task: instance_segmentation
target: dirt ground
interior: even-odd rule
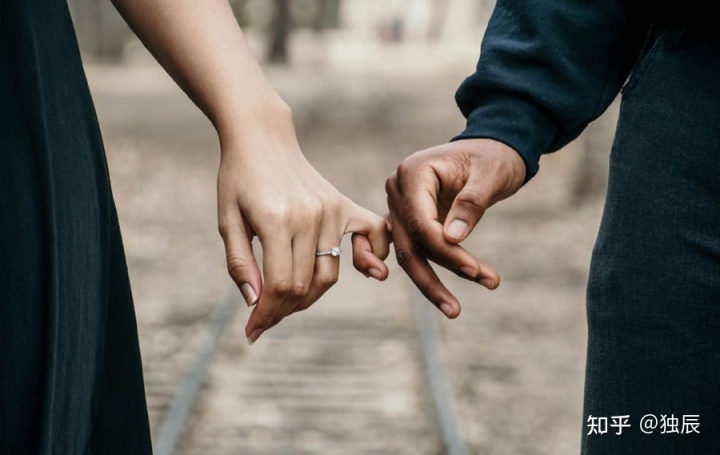
[[[567,150],[543,159],[541,174],[511,199],[490,210],[466,246],[499,271],[504,283],[493,293],[443,273],[463,304],[463,315],[453,322],[438,318],[461,419],[461,431],[474,454],[554,455],[579,453],[586,334],[584,292],[590,255],[601,212],[602,194],[590,195],[578,203],[573,194],[587,139],[582,139]],[[193,359],[210,313],[233,286],[226,275],[222,245],[216,229],[215,178],[219,159],[217,141],[211,126],[160,69],[141,54],[126,65],[87,64],[87,71],[103,131],[132,280],[144,358],[150,415],[155,432],[180,377]],[[269,358],[278,360],[286,349],[301,352],[292,361],[301,365],[304,358],[336,369],[341,379],[348,352],[367,362],[362,352],[370,352],[377,368],[388,368],[383,378],[368,375],[368,381],[387,381],[383,405],[395,403],[386,414],[357,417],[357,425],[338,426],[336,414],[324,414],[313,433],[293,433],[299,442],[295,453],[436,453],[422,393],[423,383],[408,347],[411,340],[403,330],[413,324],[408,309],[410,284],[390,255],[391,275],[388,284],[371,284],[353,271],[348,256],[343,259],[340,285],[308,312],[276,328],[251,349],[245,343],[242,327],[248,313],[241,308],[229,332],[184,445],[184,453],[268,453],[274,435],[289,431],[274,407],[272,388],[262,389],[246,376]],[[399,48],[324,48],[308,53],[290,68],[267,68],[269,77],[294,110],[300,140],[307,157],[329,181],[350,197],[378,213],[385,213],[384,181],[402,159],[413,152],[446,141],[463,129],[463,120],[453,103],[453,92],[472,70],[476,57],[473,49]],[[369,331],[367,350],[327,349],[309,354],[290,335],[344,327],[349,320],[357,320],[352,330]],[[363,426],[381,422],[388,430],[374,434],[376,444],[363,446]],[[331,398],[307,396],[299,397],[317,404]],[[606,139],[592,145],[608,151]],[[355,400],[371,400],[361,389]],[[315,390],[334,390],[331,382]],[[242,401],[246,393],[256,401]],[[361,65],[354,56],[364,55]]]

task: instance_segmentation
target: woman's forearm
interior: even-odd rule
[[[354,232],[353,263],[365,275],[384,281],[389,271],[383,261],[388,253],[388,235],[386,221],[356,204],[340,193],[315,170],[305,158],[296,139],[290,110],[269,84],[247,45],[226,0],[113,0],[116,6],[146,46],[166,70],[206,114],[218,130],[222,154],[218,176],[218,220],[226,251],[228,270],[249,305],[256,305],[245,329],[250,343],[291,313],[306,309],[324,294],[337,280],[339,265],[337,258],[318,258],[315,253],[339,246],[344,233]],[[262,275],[254,255],[251,240],[256,234],[263,249],[263,268]]]
[[[114,4],[147,48],[178,84],[209,118],[219,132],[221,140],[240,133],[243,128],[251,128],[254,120],[262,121],[265,126],[271,126],[276,121],[285,125],[290,115],[289,108],[280,98],[266,79],[245,41],[227,0],[113,0]]]

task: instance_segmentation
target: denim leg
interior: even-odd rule
[[[585,455],[662,454],[720,454],[720,43],[702,37],[693,31],[676,28],[655,35],[654,47],[639,64],[623,96],[620,117],[611,156],[609,187],[599,235],[594,249],[587,294],[588,344],[582,448]],[[683,415],[698,415],[700,434],[683,434]],[[642,416],[653,414],[660,420],[653,434],[646,434],[639,428]],[[607,417],[607,434],[591,434],[590,417]],[[613,416],[629,416],[630,427],[617,434],[619,428],[610,426]],[[675,430],[673,416],[678,419],[678,434],[668,432]],[[665,435],[661,425],[665,415]]]

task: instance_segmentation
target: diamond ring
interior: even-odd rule
[[[336,257],[340,256],[340,255],[342,251],[340,247],[334,247],[329,250],[316,252],[316,256],[328,256],[328,255]]]

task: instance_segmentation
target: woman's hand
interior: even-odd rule
[[[290,111],[268,82],[246,43],[227,0],[180,1],[168,0],[112,0],[115,5],[142,41],[179,85],[208,117],[219,133],[222,155],[218,184],[220,230],[225,242],[230,273],[249,303],[257,303],[245,330],[252,343],[265,331],[293,312],[307,308],[337,280],[339,258],[331,256],[315,257],[316,251],[339,246],[343,234],[354,231],[353,253],[355,268],[382,281],[389,272],[382,261],[388,254],[388,236],[385,221],[353,203],[324,180],[304,158],[296,140]],[[251,249],[251,240],[257,234],[263,247],[264,283]]]
[[[340,193],[309,164],[302,153],[296,139],[289,108],[281,102],[274,108],[266,106],[261,113],[256,109],[252,120],[234,128],[231,135],[221,134],[222,156],[218,180],[219,228],[225,244],[229,273],[240,289],[249,306],[256,305],[245,329],[250,343],[255,342],[262,333],[292,313],[306,309],[321,297],[338,280],[339,258],[331,255],[316,257],[316,252],[338,247],[344,234],[353,232],[353,263],[361,273],[379,280],[387,279],[388,270],[384,262],[389,250],[389,236],[385,220],[356,204]],[[262,277],[251,247],[251,240],[257,234],[263,249],[263,272]]]

